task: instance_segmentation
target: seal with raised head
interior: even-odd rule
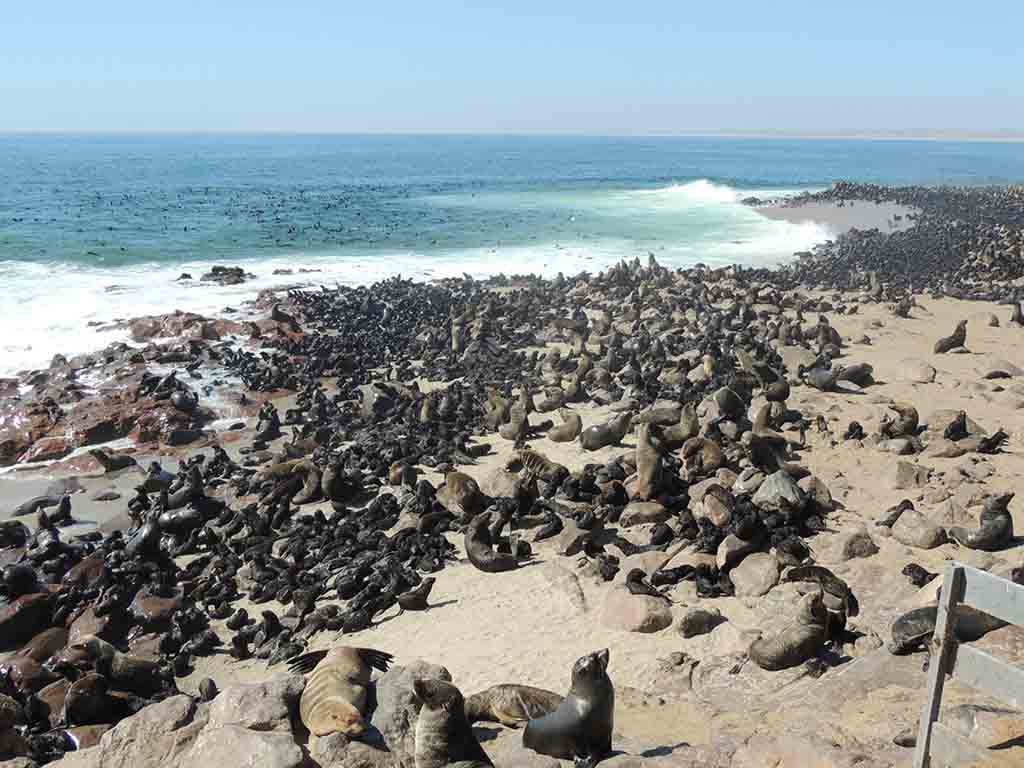
[[[541,718],[529,721],[523,733],[523,745],[534,751],[557,759],[574,760],[581,766],[593,766],[611,751],[614,710],[614,689],[607,672],[609,657],[608,648],[582,657],[575,662],[572,671],[572,680],[569,693],[554,712]]]
[[[813,592],[800,599],[794,620],[780,632],[767,638],[760,638],[752,643],[749,652],[750,659],[763,669],[771,671],[782,670],[799,665],[815,656],[827,640],[828,616],[821,592]]]
[[[944,354],[955,348],[964,346],[966,339],[966,334],[967,320],[963,320],[958,323],[956,328],[950,336],[940,338],[934,345],[934,354]]]
[[[567,409],[563,408],[558,411],[563,420],[562,424],[555,427],[548,431],[547,437],[554,442],[559,443],[571,442],[577,438],[582,430],[582,420],[580,416]]]
[[[416,722],[414,758],[416,768],[448,768],[457,765],[467,768],[483,768],[493,764],[479,743],[466,716],[464,699],[459,689],[450,683],[436,679],[415,679],[413,683],[414,692],[422,705]]]
[[[641,423],[637,431],[636,466],[637,476],[636,497],[641,500],[646,501],[657,497],[662,481],[662,471],[663,467],[661,453],[652,440],[652,427],[650,423]]]
[[[538,719],[555,711],[561,704],[563,697],[557,693],[530,686],[515,684],[498,684],[490,687],[469,697],[465,702],[465,712],[470,723],[483,721],[500,723],[508,727],[515,728],[529,720]]]
[[[988,551],[998,551],[1009,545],[1014,539],[1012,517],[1008,510],[1008,504],[1015,497],[1012,491],[986,498],[980,517],[980,528],[972,531],[962,527],[953,527],[949,529],[949,536],[962,546],[974,549]]]
[[[373,669],[386,672],[393,657],[388,653],[371,649],[343,646],[328,650],[314,651],[297,656],[289,661],[289,670],[294,673],[310,673],[300,699],[300,717],[306,728],[314,735],[321,736],[338,732],[354,738],[366,731],[364,717],[367,707],[367,689]]]
[[[125,454],[113,454],[99,448],[89,449],[89,454],[103,467],[105,473],[109,473],[119,471],[130,467],[137,466],[137,462],[132,456]]]

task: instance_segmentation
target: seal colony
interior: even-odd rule
[[[1024,275],[1024,194],[1019,188],[937,191],[840,184],[812,199],[888,199],[918,208],[916,226],[889,235],[854,232],[777,271],[698,267],[672,271],[651,256],[589,275],[423,284],[396,278],[369,286],[287,292],[268,301],[269,318],[250,345],[197,338],[133,349],[123,345],[24,375],[32,394],[15,403],[33,429],[32,442],[7,441],[4,456],[23,461],[60,434],[69,436],[74,480],[114,479],[123,524],[102,531],[77,527],[78,488],[61,486],[16,501],[0,520],[0,640],[14,655],[2,662],[0,748],[45,764],[76,748],[68,729],[115,724],[187,687],[217,697],[216,682],[191,685],[197,667],[218,656],[309,673],[298,707],[301,723],[313,737],[367,737],[374,673],[387,671],[394,652],[373,638],[393,621],[443,622],[452,601],[430,596],[463,568],[489,580],[513,579],[556,557],[606,597],[603,623],[618,630],[663,631],[686,602],[765,598],[788,591],[777,622],[755,627],[728,667],[737,684],[801,667],[826,680],[870,634],[863,616],[893,618],[890,649],[901,655],[923,647],[935,623],[931,605],[900,615],[880,597],[857,599],[854,569],[836,564],[871,558],[879,548],[868,533],[847,536],[835,560],[821,559],[835,526],[849,521],[821,478],[805,466],[824,450],[904,456],[900,486],[922,488],[921,461],[938,450],[987,462],[1014,445],[1014,430],[982,430],[963,409],[938,422],[923,416],[925,402],[888,402],[878,419],[830,425],[829,404],[871,397],[876,371],[836,326],[867,307],[883,306],[896,323],[920,314],[925,293],[1010,303],[1018,316]],[[420,703],[415,727],[415,765],[491,764],[470,725],[478,721],[523,727],[523,745],[541,754],[594,765],[613,749],[614,697],[607,649],[578,659],[566,696],[516,679],[465,697],[450,680],[421,679],[406,693]],[[926,544],[1016,558],[1010,492],[988,475],[979,513],[938,527],[910,502],[867,514],[874,530],[926,552]],[[240,382],[232,403],[256,423],[253,428],[214,433],[216,398],[204,375]],[[114,373],[122,388],[89,411],[76,385],[80,372]],[[967,319],[950,338],[929,327],[924,354],[965,355]],[[681,637],[712,635],[728,622],[700,607]],[[144,461],[103,445],[130,434],[157,449]],[[926,567],[897,578],[932,582]]]

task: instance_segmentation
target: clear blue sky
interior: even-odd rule
[[[147,0],[7,0],[0,9],[0,131],[69,130],[435,132],[549,132],[632,133],[714,130],[767,130],[817,132],[894,131],[1024,132],[1024,0],[885,0],[651,0],[558,0],[349,2],[345,0],[180,0],[158,3]]]

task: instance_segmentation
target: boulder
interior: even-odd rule
[[[732,568],[750,554],[759,550],[763,542],[763,535],[759,535],[751,540],[744,540],[733,534],[728,534],[719,545],[716,556],[717,566],[721,569],[727,569]]]
[[[866,530],[862,529],[857,531],[842,534],[837,537],[835,547],[840,560],[844,561],[852,559],[871,557],[880,550]]]
[[[806,503],[807,498],[804,492],[787,472],[780,470],[766,477],[751,500],[759,508],[770,511],[781,511],[781,500],[785,499],[792,509],[802,509]]]
[[[826,484],[816,476],[811,475],[801,479],[798,483],[799,488],[804,492],[812,504],[819,510],[824,512],[831,511],[834,507],[832,496]]]
[[[311,735],[309,741],[309,751],[321,768],[397,768],[398,763],[391,752],[361,741],[354,741],[340,733],[333,733],[322,737]]]
[[[892,536],[905,545],[925,549],[931,549],[945,543],[947,539],[945,531],[922,514],[915,510],[908,510],[902,513],[892,528]]]
[[[927,484],[930,474],[929,468],[924,466],[905,461],[897,461],[887,473],[887,483],[890,488],[897,490],[902,490],[921,487]]]
[[[305,678],[300,675],[288,675],[273,678],[264,682],[247,684],[243,683],[229,686],[222,691],[213,702],[210,709],[210,727],[237,726],[262,731],[275,731],[291,733],[292,721],[298,710],[299,699],[305,686]]]
[[[958,443],[942,438],[937,438],[929,442],[922,454],[924,457],[933,458],[957,458],[965,454],[966,449]]]
[[[184,764],[192,766],[219,766],[235,768],[305,768],[308,764],[304,755],[291,733],[258,731],[238,726],[207,727],[199,735],[188,754],[184,758]]]
[[[543,567],[541,572],[557,593],[563,594],[576,611],[581,613],[587,610],[586,599],[578,578],[574,573],[555,562],[548,562]]]
[[[601,621],[602,625],[609,628],[642,633],[652,633],[660,631],[671,625],[672,615],[668,601],[645,595],[633,595],[624,586],[616,585],[609,590],[604,603]]]
[[[759,597],[771,590],[779,582],[779,566],[775,556],[770,553],[754,553],[745,558],[734,568],[730,572],[730,576],[735,588],[736,597]]]
[[[399,768],[414,768],[415,738],[415,726],[419,713],[420,703],[413,692],[413,682],[417,679],[439,679],[451,682],[451,675],[444,667],[421,660],[416,660],[407,665],[392,667],[376,681],[376,697],[377,705],[371,717],[371,725],[381,733]]]

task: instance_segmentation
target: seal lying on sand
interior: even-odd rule
[[[498,552],[493,549],[487,515],[478,515],[469,524],[466,529],[465,540],[465,546],[468,558],[477,569],[490,573],[502,572],[515,569],[518,565],[516,554]]]
[[[310,652],[296,657],[288,664],[293,673],[310,673],[300,700],[300,718],[311,734],[322,736],[336,732],[355,737],[362,734],[366,727],[363,717],[367,706],[367,691],[372,669],[386,672],[393,657],[388,653],[371,649],[343,646],[334,649]]]
[[[510,684],[498,684],[471,696],[465,702],[465,710],[468,721],[472,723],[480,721],[497,722],[509,727],[516,728],[522,723],[545,716],[555,711],[563,701],[563,697],[556,693],[542,689],[524,685]]]
[[[482,768],[493,764],[478,742],[465,713],[465,703],[459,689],[447,682],[433,679],[415,679],[413,685],[415,695],[422,703],[416,725],[414,759],[416,768],[446,768],[458,764],[464,768]]]
[[[614,710],[614,688],[607,674],[609,651],[605,649],[582,657],[573,665],[571,686],[568,694],[555,712],[528,723],[523,735],[523,745],[536,752],[559,759],[574,760],[581,766],[593,766],[611,751]]]
[[[579,415],[563,408],[559,411],[560,415],[563,420],[563,424],[555,427],[548,431],[547,435],[550,440],[557,443],[571,442],[577,438],[582,430],[582,420]]]

